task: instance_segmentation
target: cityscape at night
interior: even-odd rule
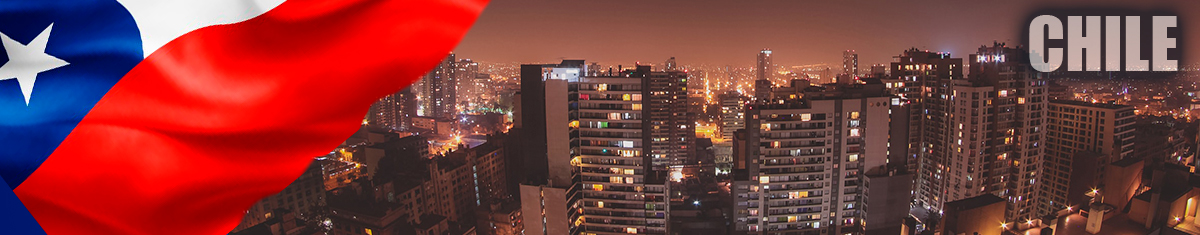
[[[922,1],[811,2],[807,1],[607,1],[495,0],[455,50],[413,85],[377,100],[363,117],[361,129],[326,155],[316,156],[309,169],[286,189],[253,205],[232,234],[310,235],[315,234],[520,235],[689,234],[909,235],[1128,234],[1200,234],[1200,158],[1200,73],[1198,37],[1181,37],[1171,56],[1179,60],[1178,71],[1129,71],[1043,72],[1036,70],[1023,32],[1033,11],[1080,6],[1148,11],[1200,8],[1197,1],[940,2]],[[1182,32],[1200,24],[1200,17],[1179,16]]]

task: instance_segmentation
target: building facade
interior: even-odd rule
[[[925,105],[921,160],[919,171],[920,182],[917,203],[932,213],[941,213],[944,203],[987,194],[999,196],[1007,202],[1005,217],[1007,221],[1021,221],[1040,218],[1037,200],[1044,157],[1047,101],[1046,78],[1035,72],[1027,61],[1027,51],[1021,47],[1008,47],[1000,43],[990,46],[983,46],[968,58],[970,73],[967,79],[941,80],[923,88],[929,92],[921,101]]]
[[[540,140],[534,140],[530,152],[546,154],[535,158],[534,180],[521,186],[522,205],[526,234],[666,234],[665,171],[654,169],[656,159],[667,160],[680,152],[654,150],[671,150],[669,146],[685,143],[687,138],[676,141],[680,134],[693,134],[665,131],[671,129],[691,129],[692,123],[661,119],[664,115],[686,111],[686,73],[677,71],[653,72],[649,66],[638,66],[630,70],[608,71],[588,70],[583,62],[569,60],[557,65],[523,65],[522,70],[522,105],[524,126],[534,135],[542,133],[545,145],[536,144]]]
[[[457,112],[456,107],[457,101],[457,79],[456,74],[457,68],[454,54],[450,54],[440,63],[420,80],[420,106],[418,111],[420,116],[425,116],[445,118],[453,118]]]
[[[893,109],[903,109],[897,98],[885,93],[881,84],[870,87],[855,86],[811,87],[806,83],[793,82],[791,87],[773,89],[768,96],[757,98],[753,105],[747,107],[747,129],[735,133],[733,184],[731,188],[734,196],[733,223],[736,234],[863,234],[867,219],[875,216],[905,218],[907,210],[887,210],[880,204],[878,214],[868,213],[865,182],[870,181],[866,173],[873,170],[886,172],[891,159],[904,157],[903,151],[892,154],[889,148],[893,141],[906,141],[907,135],[893,137],[890,132]],[[889,195],[884,187],[880,187],[881,192],[871,195],[873,200],[886,202],[890,196],[904,203],[908,200],[907,188],[900,189],[901,193]]]
[[[1051,100],[1048,105],[1047,122],[1048,126],[1042,188],[1046,196],[1039,197],[1041,213],[1046,214],[1070,206],[1068,198],[1068,189],[1071,183],[1073,165],[1077,165],[1075,157],[1082,152],[1096,153],[1098,157],[1093,164],[1101,167],[1120,160],[1133,157],[1134,151],[1134,125],[1135,121],[1134,108],[1130,106],[1066,100]],[[1095,172],[1095,178],[1087,183],[1098,188],[1097,184],[1104,174],[1103,168],[1089,169]]]

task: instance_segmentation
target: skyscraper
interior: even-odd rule
[[[581,71],[589,71],[581,60],[566,60],[559,64],[522,66],[522,126],[529,135],[530,149],[533,180],[521,186],[522,203],[526,234],[600,234],[617,233],[666,234],[666,218],[665,171],[654,170],[656,159],[669,159],[677,153],[672,147],[678,134],[667,129],[687,129],[662,116],[676,111],[678,105],[684,111],[686,72],[652,72],[650,66],[638,66],[634,69],[586,74]]]
[[[904,122],[892,122],[893,110],[908,108],[897,104],[898,99],[885,92],[881,83],[863,86],[811,87],[806,82],[793,82],[790,87],[768,88],[773,91],[755,91],[768,96],[759,96],[747,108],[747,129],[735,133],[733,181],[734,209],[733,223],[737,234],[761,234],[765,232],[784,234],[864,234],[865,219],[874,218],[878,221],[899,221],[908,215],[907,206],[865,205],[869,202],[908,201],[908,183],[893,184],[897,182],[911,182],[911,176],[903,174],[903,167],[888,166],[891,159],[904,157],[904,151],[892,151],[891,146],[903,146],[907,135],[891,136],[892,125],[905,125]],[[880,184],[868,198],[868,183]],[[895,112],[898,117],[905,117],[905,112]],[[875,173],[879,177],[868,177],[868,172]]]
[[[389,95],[385,96],[372,105],[367,117],[367,124],[373,127],[391,130],[407,131],[412,125],[412,117],[417,115],[416,98],[410,87]]]
[[[991,46],[981,46],[976,54],[969,57],[971,72],[968,79],[942,80],[926,87],[931,93],[921,101],[925,105],[922,153],[918,203],[934,213],[938,213],[946,202],[969,198],[986,193],[999,196],[1007,201],[1006,220],[1010,222],[1041,218],[1036,209],[1039,181],[1045,146],[1046,78],[1034,71],[1027,60],[1027,51],[1021,47],[1007,47],[1003,44],[997,43]]]
[[[455,74],[456,70],[455,55],[451,54],[421,79],[421,90],[420,94],[421,100],[420,111],[422,116],[442,118],[453,118],[457,112],[456,109],[456,88],[457,86]]]
[[[735,131],[745,128],[745,102],[749,100],[749,99],[735,92],[730,92],[718,95],[721,106],[721,134],[720,132],[721,139],[728,140],[732,140]]]
[[[843,70],[842,74],[846,75],[851,78],[859,75],[858,64],[858,55],[855,50],[848,50],[843,52]]]
[[[769,49],[764,49],[758,54],[757,61],[757,65],[755,68],[757,73],[756,80],[769,80],[773,78],[772,74],[774,73],[774,65],[772,61],[772,51]]]
[[[473,82],[479,73],[479,63],[475,62],[470,59],[460,59],[456,62],[454,62],[455,94],[455,102],[465,102],[475,98],[479,97],[478,91]]]
[[[639,76],[645,76],[647,81],[647,98],[644,112],[649,119],[650,141],[651,148],[650,155],[653,159],[653,165],[656,170],[665,170],[668,166],[681,164],[690,161],[689,157],[694,155],[695,137],[695,125],[694,116],[688,112],[687,89],[688,73],[676,70],[668,70],[661,72],[651,72]]]

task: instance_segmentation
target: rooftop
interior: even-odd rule
[[[1005,201],[1004,199],[994,195],[990,194],[985,194],[983,195],[974,197],[950,202],[946,203],[946,208],[954,208],[960,210],[968,210],[977,208],[997,203],[1001,203]]]

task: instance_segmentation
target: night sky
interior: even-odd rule
[[[839,67],[843,50],[857,50],[862,65],[890,62],[892,57],[911,47],[952,53],[956,57],[964,58],[982,45],[997,41],[1018,44],[1022,42],[1021,32],[1027,29],[1028,17],[1036,10],[1049,8],[1116,7],[1143,10],[1179,9],[1183,34],[1200,36],[1200,12],[1200,1],[1056,1],[1045,3],[1036,1],[855,1],[758,0],[493,0],[456,50],[459,57],[489,62],[556,62],[563,58],[574,58],[597,62],[629,64],[637,61],[659,63],[674,55],[681,64],[695,64],[751,66],[758,51],[764,48],[773,49],[775,63],[785,65],[827,63],[831,67]],[[1188,59],[1200,52],[1198,36],[1178,42]]]

